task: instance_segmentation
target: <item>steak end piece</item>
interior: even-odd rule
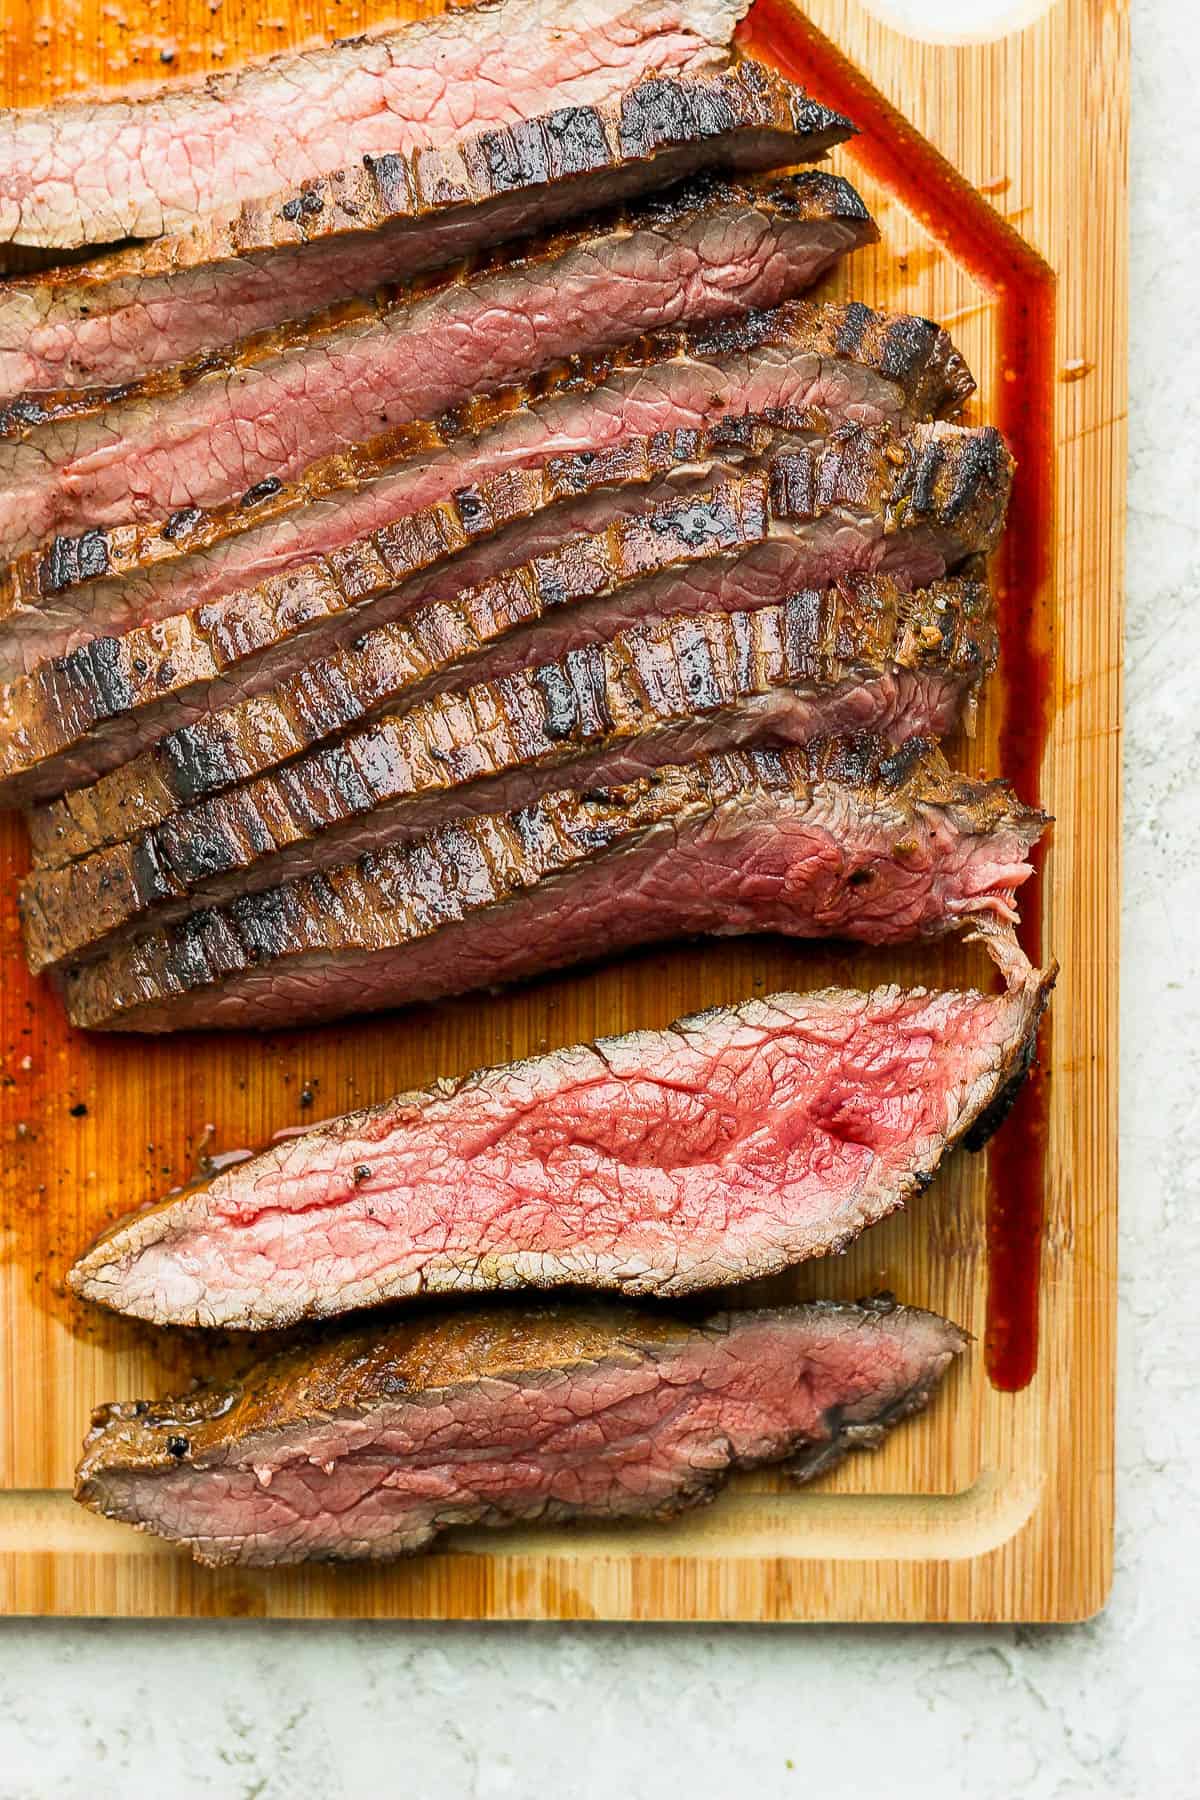
[[[834,1253],[927,1187],[947,1149],[978,1131],[1025,1076],[1055,973],[1012,967],[1006,993],[887,989],[776,995],[695,1015],[658,1032],[642,1031],[470,1075],[322,1125],[110,1227],[70,1273],[71,1286],[83,1297],[159,1325],[267,1329],[417,1295],[565,1285],[669,1296],[770,1275],[811,1257]]]
[[[483,816],[434,830],[427,836],[152,929],[59,976],[71,1021],[87,1028],[161,1031],[194,1027],[301,1024],[494,986],[667,938],[774,931],[799,938],[838,937],[879,945],[933,937],[972,923],[1014,920],[1016,892],[1032,872],[1028,854],[1047,824],[1002,785],[956,776],[931,744],[915,738],[896,752],[864,738],[820,741],[779,751],[730,752],[661,768],[628,785],[553,794],[518,812]]]
[[[717,1314],[699,1325],[619,1306],[568,1306],[476,1312],[343,1331],[253,1366],[240,1381],[169,1400],[99,1407],[77,1471],[76,1498],[91,1510],[186,1545],[200,1563],[268,1566],[314,1559],[379,1559],[420,1552],[451,1527],[666,1518],[712,1498],[730,1471],[783,1463],[799,1481],[824,1472],[852,1450],[876,1447],[894,1424],[924,1408],[968,1340],[959,1328],[936,1315],[881,1300],[858,1306],[825,1303]]]

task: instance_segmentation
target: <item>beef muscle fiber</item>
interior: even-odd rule
[[[1007,510],[1012,464],[999,433],[934,423],[896,440],[887,430],[844,427],[829,436],[735,420],[719,433],[638,440],[613,453],[626,471],[628,487],[648,487],[645,510],[629,507],[626,486],[590,522],[591,534],[560,542],[562,515],[545,511],[563,495],[594,480],[585,455],[568,469],[523,471],[407,518],[341,552],[121,639],[99,639],[0,688],[0,803],[26,803],[96,779],[138,751],[223,706],[289,680],[317,652],[361,641],[364,634],[458,588],[456,636],[494,636],[556,608],[566,616],[586,601],[593,619],[604,610],[600,601],[636,575],[750,553],[789,574],[759,598],[777,602],[790,588],[823,586],[851,574],[883,572],[914,586],[929,582],[995,545]],[[748,455],[756,466],[709,489],[699,484],[713,456]],[[661,498],[663,480],[689,490],[673,499]],[[498,568],[507,572],[475,589],[466,586]],[[605,622],[609,633],[626,621],[620,615]]]
[[[406,154],[422,145],[449,143],[471,130],[507,125],[561,106],[591,105],[651,72],[689,74],[718,68],[744,4],[733,0],[573,0],[570,31],[559,29],[560,7],[545,0],[505,0],[316,48],[127,98],[79,99],[0,113],[0,240],[60,248],[185,229],[197,215],[293,187],[365,155]]]
[[[550,795],[517,813],[488,815],[439,828],[418,841],[209,909],[144,934],[60,975],[70,1017],[77,1026],[156,1031],[202,1026],[300,1024],[493,986],[669,937],[775,931],[796,937],[835,936],[879,945],[935,936],[969,923],[1014,919],[1014,894],[1031,872],[1028,856],[1046,821],[1018,804],[1007,788],[954,775],[933,747],[919,739],[888,755],[876,740],[824,740],[782,751],[734,752],[661,768],[634,784]]]
[[[421,1294],[567,1284],[668,1296],[768,1275],[808,1258],[835,1252],[928,1185],[944,1152],[1004,1102],[1027,1068],[1052,977],[1027,968],[1004,996],[896,988],[778,995],[696,1015],[659,1032],[638,1032],[468,1076],[320,1126],[111,1227],[72,1271],[71,1283],[84,1297],[157,1323],[257,1330]]]
[[[419,1551],[452,1526],[663,1518],[713,1497],[728,1471],[782,1462],[798,1481],[821,1474],[854,1449],[877,1447],[893,1424],[924,1408],[967,1339],[958,1328],[936,1315],[882,1301],[856,1307],[829,1303],[721,1313],[698,1325],[613,1304],[497,1309],[342,1330],[253,1366],[240,1380],[171,1400],[108,1405],[97,1410],[77,1473],[76,1497],[92,1510],[188,1545],[200,1562],[269,1565],[319,1558],[381,1558]]]
[[[610,453],[635,438],[695,430],[749,414],[819,410],[831,424],[904,425],[955,412],[973,389],[973,379],[945,332],[926,320],[846,305],[796,301],[709,329],[664,331],[595,357],[569,357],[535,380],[470,400],[453,412],[382,433],[307,465],[295,483],[265,483],[250,503],[186,510],[155,520],[59,537],[0,570],[0,681],[100,636],[115,636],[281,574],[316,554],[328,555],[363,535],[514,469],[542,468],[590,453]]]
[[[662,765],[735,747],[797,743],[831,732],[872,731],[895,741],[952,730],[997,652],[987,588],[972,582],[944,582],[913,597],[877,577],[855,588],[795,592],[781,605],[730,614],[705,610],[653,620],[545,663],[539,634],[514,655],[506,639],[484,683],[440,695],[316,746],[308,753],[136,832],[131,838],[57,869],[35,869],[22,887],[21,910],[30,968],[91,954],[150,919],[155,923],[407,840],[457,816],[517,809],[556,788],[625,782]],[[703,582],[686,596],[701,607],[749,584],[735,563],[716,593]],[[247,748],[263,746],[265,721],[261,709]]]
[[[391,283],[461,260],[499,242],[513,240],[712,168],[750,173],[818,159],[852,128],[771,71],[749,61],[702,80],[647,78],[601,106],[568,108],[404,156],[385,155],[190,225],[183,234],[0,286],[0,399],[30,391],[120,384]]]
[[[385,429],[426,418],[536,373],[566,355],[596,352],[664,326],[702,323],[794,298],[843,255],[877,235],[860,198],[846,182],[822,171],[779,177],[697,179],[550,236],[498,248],[480,260],[254,335],[217,354],[155,371],[133,384],[20,398],[0,413],[0,553],[20,554],[50,537],[254,497],[264,483],[293,482],[308,463]]]

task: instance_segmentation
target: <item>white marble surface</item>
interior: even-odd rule
[[[1200,1192],[1191,1159],[1200,1082],[1200,948],[1196,928],[1200,866],[1200,344],[1193,324],[1199,283],[1200,45],[1195,0],[1139,0],[1135,5],[1132,417],[1123,1038],[1123,1180],[1117,1578],[1107,1614],[1080,1629],[691,1629],[0,1624],[0,1800],[44,1800],[84,1783],[94,1800],[161,1792],[186,1800],[340,1800],[382,1787],[424,1800],[487,1800],[554,1793],[575,1800],[798,1796],[818,1781],[827,1792],[950,1800],[1189,1800],[1200,1791],[1200,1494],[1195,1393],[1200,1364]]]

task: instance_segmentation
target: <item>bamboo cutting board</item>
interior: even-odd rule
[[[1111,1565],[1120,667],[1125,435],[1127,22],[1125,0],[1055,0],[1025,29],[965,47],[921,43],[882,22],[894,0],[811,0],[805,19],[784,0],[757,0],[747,42],[858,120],[865,135],[836,159],[872,206],[884,241],[837,276],[832,292],[935,316],[950,327],[981,383],[971,416],[1003,425],[1021,462],[1008,545],[995,572],[1004,619],[1004,665],[985,702],[975,740],[950,749],[971,769],[1005,773],[1057,818],[1025,929],[1030,954],[1057,955],[1063,968],[1037,1075],[986,1156],[955,1158],[922,1200],[837,1260],[746,1291],[743,1298],[860,1294],[882,1286],[964,1322],[979,1340],[931,1412],[815,1489],[793,1490],[770,1472],[734,1481],[718,1504],[669,1527],[455,1535],[436,1556],[387,1569],[278,1573],[197,1570],[183,1554],[82,1513],[69,1498],[72,1467],[91,1406],[104,1399],[165,1392],[231,1360],[231,1347],[134,1326],[79,1308],[62,1287],[69,1261],[109,1218],[188,1178],[207,1158],[435,1077],[775,988],[895,978],[937,983],[984,979],[980,953],[960,946],[888,956],[753,942],[670,950],[492,997],[288,1036],[105,1042],[69,1032],[51,995],[24,974],[13,900],[26,857],[22,831],[9,819],[0,834],[0,1155],[0,1611],[21,1614],[814,1620],[1078,1620],[1104,1604]],[[0,100],[42,102],[91,84],[185,75],[436,7],[367,1],[49,0],[45,8],[2,9]]]

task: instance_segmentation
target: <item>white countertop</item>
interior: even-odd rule
[[[1200,1089],[1200,344],[1195,322],[1200,279],[1200,24],[1193,0],[1135,0],[1132,279],[1132,408],[1127,680],[1121,1306],[1117,1577],[1107,1614],[1081,1628],[676,1628],[0,1623],[0,1800],[43,1800],[85,1784],[89,1800],[132,1800],[153,1790],[178,1800],[337,1800],[378,1790],[419,1800],[466,1800],[553,1795],[566,1800],[643,1800],[868,1792],[899,1800],[1189,1800],[1200,1791],[1200,1471],[1195,1394],[1200,1375],[1200,1189],[1191,1160]]]

